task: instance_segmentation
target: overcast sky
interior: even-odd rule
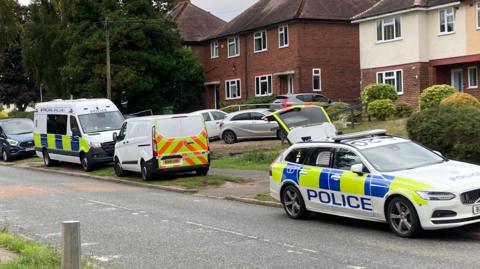
[[[206,10],[227,21],[230,20],[257,1],[258,0],[233,0],[235,1],[229,0],[191,0],[194,4]],[[28,5],[30,2],[30,0],[17,0],[23,5]]]

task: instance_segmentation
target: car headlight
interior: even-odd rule
[[[102,148],[101,143],[95,142],[91,142],[89,143],[90,147],[95,148],[101,148],[101,146]]]
[[[19,142],[15,140],[11,139],[7,139],[7,142],[12,146],[18,146]]]
[[[436,201],[451,200],[455,198],[456,197],[455,194],[448,192],[443,192],[423,191],[416,191],[416,192],[421,198],[425,200]]]

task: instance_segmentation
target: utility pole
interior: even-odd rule
[[[105,20],[104,27],[105,25],[106,47],[106,69],[107,89],[107,98],[111,100],[112,99],[111,84],[111,72],[110,53],[110,39],[108,21],[108,17],[106,17]]]

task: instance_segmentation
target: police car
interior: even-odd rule
[[[387,222],[395,234],[402,237],[414,237],[420,234],[422,230],[429,230],[449,228],[480,222],[480,166],[448,160],[439,153],[430,150],[409,140],[386,135],[385,129],[338,136],[318,142],[309,141],[309,137],[303,137],[305,141],[293,145],[277,158],[270,168],[270,187],[272,196],[283,204],[285,211],[289,217],[297,219],[306,217],[310,211],[380,222]]]

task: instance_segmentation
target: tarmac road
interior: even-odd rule
[[[259,206],[115,184],[88,179],[0,166],[0,224],[9,228],[12,232],[22,234],[42,242],[58,246],[62,220],[80,220],[82,228],[82,249],[85,256],[93,257],[99,264],[108,268],[477,268],[480,261],[480,234],[476,233],[478,226],[452,230],[426,233],[423,238],[414,240],[398,238],[391,233],[386,225],[323,215],[316,215],[305,221],[288,220],[282,209]]]

